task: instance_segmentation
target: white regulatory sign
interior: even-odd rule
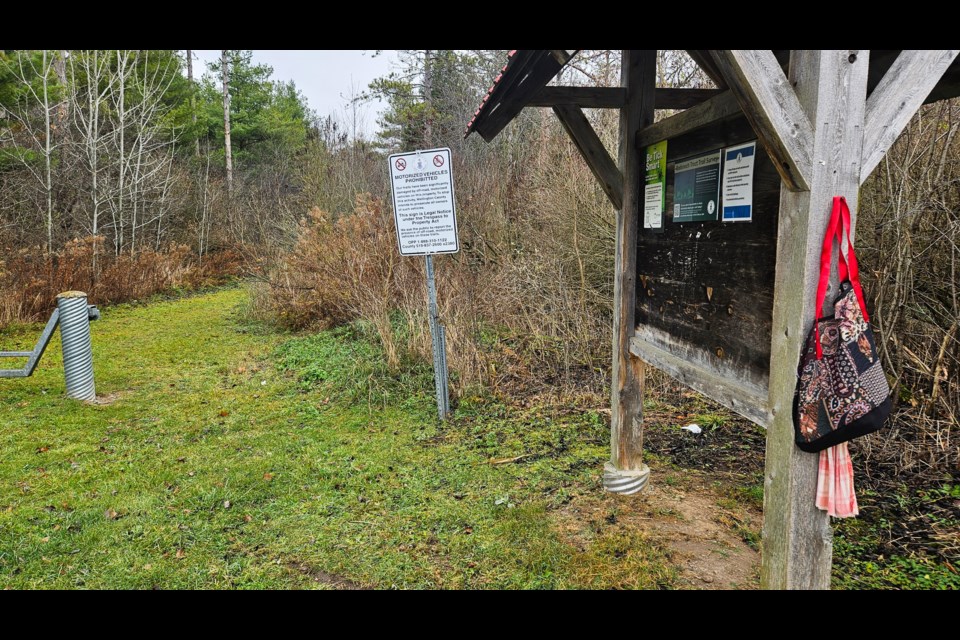
[[[459,249],[451,164],[451,153],[449,147],[423,151],[395,154],[388,157],[398,244],[401,255],[408,256],[449,253],[457,253]]]

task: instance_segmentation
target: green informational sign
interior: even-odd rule
[[[719,208],[721,151],[713,152],[675,163],[674,206],[674,222],[718,221]]]
[[[666,191],[667,141],[662,141],[646,148],[645,159],[645,181],[643,214],[643,229],[663,229],[663,216],[665,207]]]

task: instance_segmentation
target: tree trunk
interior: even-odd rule
[[[97,95],[98,85],[94,84],[99,78],[99,70],[98,51],[93,49],[93,69],[96,73],[96,80],[88,78],[89,126],[86,143],[90,160],[91,182],[90,194],[92,206],[92,235],[97,236],[99,232],[99,204],[98,181],[98,155],[99,133],[99,99]],[[93,267],[95,279],[97,275],[97,261],[98,245],[94,243]]]
[[[229,71],[228,50],[222,50],[221,60],[224,120],[224,134],[226,177],[228,204],[228,217],[232,207],[233,185],[233,164],[232,159],[230,109],[229,78]]]
[[[125,138],[125,132],[127,125],[127,115],[125,93],[127,78],[127,68],[130,52],[117,50],[119,103],[117,111],[119,136],[118,152],[119,156],[117,220],[115,230],[115,254],[119,256],[122,252],[125,239],[124,212],[124,196],[126,169],[128,161],[126,153]]]
[[[45,148],[44,152],[45,158],[45,184],[47,211],[47,253],[53,253],[53,232],[52,177],[51,156],[52,152],[51,141],[51,109],[49,99],[49,81],[48,50],[43,50],[42,70],[43,74],[43,102],[45,122]]]
[[[424,129],[424,144],[426,148],[432,148],[433,144],[432,141],[433,137],[432,126],[433,115],[432,98],[432,85],[431,50],[424,50],[424,69],[423,98],[426,108],[426,119]]]
[[[66,50],[58,50],[58,54],[53,61],[53,67],[61,92],[65,92],[67,87],[67,82],[66,61],[68,53]],[[56,131],[59,131],[61,136],[66,134],[62,127],[65,123],[68,115],[68,102],[65,93],[61,93],[61,98],[57,106]]]
[[[192,50],[185,50],[186,55],[187,75],[189,87],[191,92],[190,99],[191,117],[194,128],[194,135],[196,135],[197,114],[196,111],[196,101],[193,71]],[[195,156],[200,157],[200,142],[198,136],[195,141]]]

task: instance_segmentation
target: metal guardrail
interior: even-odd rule
[[[29,359],[26,364],[22,369],[0,369],[0,378],[17,378],[28,377],[32,375],[39,361],[46,349],[59,322],[59,309],[54,309],[50,318],[33,350],[28,352],[8,351],[0,351],[0,358],[17,358],[28,357]]]
[[[57,305],[32,351],[0,351],[0,358],[28,358],[26,363],[22,369],[0,369],[0,378],[25,378],[33,374],[51,339],[58,325],[61,329],[67,393],[68,397],[86,400],[95,400],[91,343],[90,339],[89,322],[100,318],[100,312],[95,305],[87,305],[87,295],[81,292],[69,292],[58,295]]]

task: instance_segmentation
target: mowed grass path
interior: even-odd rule
[[[55,338],[34,378],[0,381],[0,588],[192,588],[479,587],[669,587],[677,580],[666,550],[630,527],[604,528],[615,514],[583,527],[558,526],[558,514],[579,496],[597,494],[597,476],[605,454],[606,428],[594,412],[572,411],[564,415],[534,408],[521,416],[486,404],[482,415],[465,401],[454,423],[441,427],[435,421],[428,368],[380,382],[376,349],[344,332],[295,337],[278,335],[239,320],[246,292],[231,289],[169,302],[109,308],[93,327],[97,390],[105,404],[85,405],[64,398],[59,339]],[[29,348],[40,331],[38,325],[0,332],[0,348]],[[516,463],[490,464],[490,459],[527,456]]]

